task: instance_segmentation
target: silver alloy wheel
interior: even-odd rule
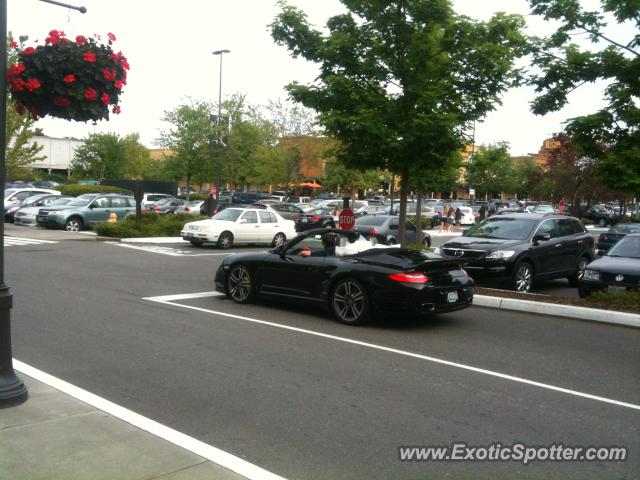
[[[283,233],[279,233],[275,235],[275,236],[272,243],[274,247],[278,247],[284,244],[286,240],[286,238],[284,234]]]
[[[333,308],[340,321],[347,323],[354,323],[360,321],[365,309],[366,302],[365,295],[359,285],[352,281],[348,280],[344,280],[338,284],[334,291],[332,300],[333,304]]]
[[[232,235],[228,232],[223,232],[220,236],[217,243],[220,248],[223,249],[227,249],[231,247],[233,242]]]
[[[530,265],[527,263],[521,263],[518,267],[516,272],[515,279],[515,283],[516,291],[525,293],[529,292],[532,286],[533,280],[533,274]]]
[[[588,264],[589,263],[587,258],[582,256],[579,262],[577,270],[577,274],[576,276],[578,280],[582,279],[584,275],[584,271],[585,271]]]
[[[82,225],[80,221],[76,219],[69,219],[66,223],[65,227],[66,231],[74,232],[78,232],[82,229]]]
[[[251,276],[246,267],[241,265],[233,267],[229,274],[228,281],[228,290],[229,294],[233,300],[239,303],[243,303],[247,301],[251,294],[252,285],[251,284]]]
[[[429,238],[424,237],[423,242],[422,242],[424,246],[430,247],[430,242]]]

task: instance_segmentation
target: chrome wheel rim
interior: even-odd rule
[[[80,230],[79,222],[72,220],[73,221],[69,221],[66,226],[66,230],[72,232],[76,232]]]
[[[222,247],[226,248],[230,246],[231,244],[231,240],[229,235],[227,234],[223,234],[220,238],[220,243]]]
[[[249,272],[243,267],[237,267],[232,270],[229,276],[229,292],[233,300],[239,302],[243,302],[249,297],[251,290],[251,280]]]
[[[518,269],[516,275],[516,280],[515,282],[516,286],[516,290],[520,292],[529,292],[532,282],[532,275],[530,267],[526,264],[522,264]]]
[[[282,234],[277,234],[274,239],[274,246],[276,246],[277,247],[283,245],[285,241],[284,235]]]
[[[333,299],[333,304],[334,310],[339,318],[345,322],[351,322],[356,321],[362,316],[365,306],[365,298],[364,293],[358,285],[350,281],[344,281],[338,285],[334,292]]]

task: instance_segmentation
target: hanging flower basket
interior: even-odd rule
[[[35,118],[50,116],[69,120],[84,121],[93,121],[109,118],[109,113],[120,114],[119,100],[130,67],[122,52],[114,53],[112,46],[115,36],[109,32],[107,45],[102,43],[99,36],[87,37],[79,36],[73,41],[67,39],[63,31],[51,30],[43,45],[19,49],[17,63],[8,69],[7,78],[11,94],[16,101],[16,107],[19,113],[28,113]]]

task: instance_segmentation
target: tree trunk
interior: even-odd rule
[[[416,221],[415,219],[416,227],[416,244],[421,245],[423,240],[422,236],[421,219],[421,212],[422,196],[423,198],[422,192],[419,188],[417,193],[416,212]]]
[[[409,189],[409,166],[404,166],[401,170],[400,204],[399,221],[399,242],[402,248],[406,246],[406,213],[407,197]]]

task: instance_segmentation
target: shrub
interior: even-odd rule
[[[210,197],[209,196],[208,194],[197,193],[194,193],[190,194],[189,198],[191,201],[200,200],[205,200]],[[185,200],[186,200],[187,196],[185,195],[179,195],[178,198]]]
[[[164,215],[159,215],[154,212],[148,213],[144,212],[142,215],[140,224],[136,224],[135,216],[133,215],[127,217],[122,221],[115,223],[102,222],[95,225],[94,229],[99,235],[109,237],[120,238],[161,237],[167,236],[172,237],[179,236],[184,224],[192,221],[205,219],[208,217],[199,217],[186,214]]]
[[[620,223],[640,223],[640,216],[624,216],[620,218]]]
[[[421,216],[421,229],[427,229],[431,228],[431,224],[432,220],[431,216],[425,216],[423,213]],[[416,216],[407,216],[407,219],[414,223],[415,225],[416,221]]]
[[[61,191],[62,195],[77,197],[82,194],[91,193],[121,193],[132,194],[132,192],[124,190],[120,187],[96,185],[86,185],[73,184],[69,185],[61,185],[56,187],[55,189]]]
[[[640,291],[628,291],[620,293],[610,293],[606,291],[601,291],[595,292],[588,298],[584,302],[589,306],[602,309],[626,311],[640,314]]]

